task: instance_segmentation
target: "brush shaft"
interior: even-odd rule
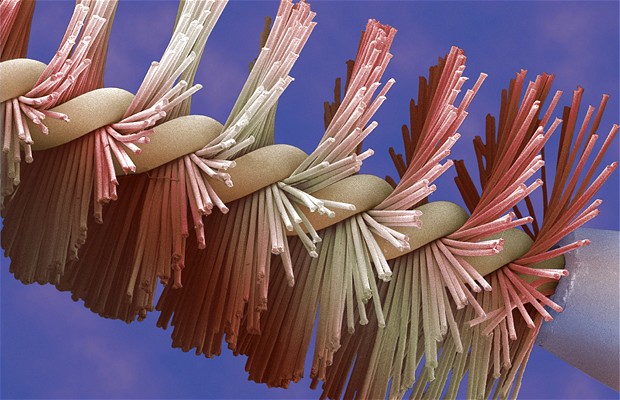
[[[578,240],[591,239],[591,245],[581,247],[564,255],[570,275],[560,280],[555,293],[551,299],[566,309],[560,313],[550,311],[554,320],[543,325],[537,340],[537,344],[596,379],[617,391],[620,391],[620,362],[618,357],[620,353],[620,295],[618,291],[620,257],[618,245],[620,238],[620,232],[594,229],[579,229],[562,240],[559,245],[568,244]]]

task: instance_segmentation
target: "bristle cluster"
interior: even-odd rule
[[[115,11],[116,3],[107,4],[97,3],[89,7],[87,2],[78,2],[75,9],[60,48],[43,72],[33,88],[24,95],[3,102],[0,111],[3,115],[4,124],[0,141],[2,145],[2,166],[1,181],[2,199],[11,195],[22,179],[20,172],[21,152],[23,148],[26,163],[31,163],[33,159],[32,148],[33,140],[28,120],[44,134],[48,134],[48,129],[44,123],[45,118],[69,120],[67,115],[50,110],[55,106],[86,92],[102,86],[103,60],[107,43],[106,24]],[[7,18],[11,17],[10,13],[19,13],[18,9],[27,8],[14,3],[7,3],[5,7],[12,7],[7,11]],[[27,38],[28,30],[22,32]]]
[[[253,340],[247,339],[247,348],[240,351],[249,355],[248,367],[251,379],[277,386],[287,385],[289,380],[298,380],[303,367],[300,356],[279,359],[279,364],[286,363],[287,367],[271,370],[273,350],[265,342],[266,338],[277,337],[276,348],[289,339],[278,332],[280,326],[299,326],[297,335],[304,337],[313,326],[300,320],[318,312],[317,339],[311,376],[316,382],[326,379],[330,366],[338,357],[336,351],[341,347],[341,339],[355,332],[356,321],[363,325],[369,324],[366,304],[372,297],[376,318],[369,319],[383,329],[387,329],[379,291],[375,276],[387,282],[393,277],[393,272],[376,241],[375,236],[381,237],[403,251],[409,248],[408,238],[394,229],[402,226],[413,227],[419,226],[420,211],[410,209],[429,194],[424,189],[448,167],[438,163],[449,154],[449,149],[458,137],[456,130],[464,118],[455,118],[465,107],[460,110],[452,105],[457,96],[447,96],[437,101],[432,116],[442,115],[429,125],[423,142],[426,148],[419,170],[415,174],[411,171],[402,186],[397,186],[393,194],[373,210],[356,215],[320,232],[322,239],[318,251],[318,259],[314,261],[308,259],[302,263],[309,266],[310,270],[292,291],[280,286],[275,289],[277,298],[284,297],[289,307],[285,316],[274,316],[270,309],[267,313],[268,322],[263,326],[262,336]],[[464,57],[457,59],[457,49],[453,49],[450,61],[458,75],[462,74]],[[465,78],[443,84],[448,92],[457,85],[459,90]],[[341,331],[345,320],[345,310],[348,330],[346,334]],[[466,97],[469,102],[475,91],[471,91]],[[333,118],[330,107],[325,108],[331,113],[325,119]],[[308,350],[306,345],[298,355]],[[312,286],[312,291],[302,288]],[[349,81],[356,82],[354,76]]]
[[[294,5],[291,1],[283,1],[280,6],[272,28],[269,27],[267,19],[259,56],[252,65],[249,76],[221,134],[200,150],[191,155],[187,166],[189,173],[187,178],[190,191],[188,192],[194,225],[200,249],[205,247],[203,216],[210,214],[214,204],[225,214],[228,210],[206,179],[207,177],[223,182],[231,188],[234,184],[226,170],[235,166],[234,159],[256,149],[273,143],[273,127],[277,102],[279,98],[293,80],[289,73],[303,48],[316,24],[313,20],[315,14],[305,2]]]
[[[0,24],[0,61],[4,61],[17,58],[22,58],[26,56],[27,46],[30,32],[32,17],[34,10],[34,2],[21,0],[7,0],[0,3],[0,16],[2,21]]]
[[[142,209],[138,226],[137,239],[132,266],[132,279],[128,284],[128,296],[133,297],[134,280],[142,283],[137,287],[148,286],[148,292],[152,298],[158,277],[167,282],[174,274],[174,285],[180,285],[180,272],[184,265],[186,240],[189,235],[188,222],[188,200],[189,183],[186,178],[191,167],[187,156],[168,163],[149,172],[146,185],[147,197]],[[135,111],[153,109],[154,115],[164,115],[163,120],[169,120],[189,113],[188,103],[192,94],[203,86],[199,85],[191,86],[198,63],[207,39],[215,23],[221,14],[226,2],[187,2],[182,5],[181,14],[170,42],[160,62],[152,64],[132,104],[126,114],[131,116]],[[122,121],[116,126],[123,127]],[[178,78],[179,82],[172,86]]]
[[[234,347],[242,323],[250,330],[259,331],[260,315],[267,305],[271,253],[288,255],[288,245],[280,217],[282,210],[296,209],[294,205],[285,202],[276,186],[270,185],[246,197],[228,204],[224,213],[213,213],[206,221],[203,234],[202,214],[210,214],[210,209],[205,213],[192,211],[198,239],[197,246],[189,246],[186,259],[187,278],[182,278],[182,288],[166,287],[157,307],[162,312],[157,325],[163,327],[173,325],[173,346],[185,349],[195,348],[197,353],[211,357],[220,353],[224,334],[230,347]],[[272,28],[266,27],[263,37],[267,36],[239,98],[220,136],[193,156],[194,167],[204,168],[208,163],[222,163],[273,143],[275,113],[279,96],[293,80],[288,74],[307,40],[315,24],[313,20],[315,14],[307,4],[284,1],[280,6]],[[202,311],[181,305],[197,299],[205,305]],[[203,289],[209,282],[219,283],[207,293]],[[292,220],[298,225],[300,217],[293,214]],[[196,178],[204,181],[204,174],[196,174]],[[292,285],[294,279],[289,269],[289,280]],[[200,197],[195,197],[195,203],[200,205]],[[190,195],[190,205],[194,201]]]
[[[137,93],[121,121],[105,127],[85,137],[95,142],[95,147],[89,150],[95,157],[96,189],[95,220],[103,225],[91,228],[91,238],[78,261],[71,264],[68,276],[56,285],[61,290],[71,290],[74,299],[82,299],[87,307],[106,317],[132,321],[137,317],[142,320],[153,307],[153,300],[158,279],[168,280],[177,271],[177,280],[180,284],[180,271],[183,265],[185,243],[188,236],[188,211],[185,160],[181,158],[134,178],[117,178],[114,169],[114,159],[125,172],[132,172],[136,168],[124,149],[139,153],[138,144],[147,142],[154,126],[180,116],[189,111],[189,102],[193,93],[200,89],[202,85],[191,85],[205,43],[226,2],[222,1],[192,1],[181,4],[179,18],[170,42],[160,61],[151,65]],[[115,250],[112,257],[101,257],[101,246],[118,228],[116,221],[102,221],[102,205],[117,198],[116,186],[124,181],[129,183],[124,192],[106,211],[120,218],[133,221],[123,231],[126,238]],[[85,290],[95,278],[106,281],[96,290]],[[136,192],[134,186],[142,188],[143,192]],[[135,195],[140,197],[140,203],[136,203]],[[131,209],[135,214],[126,214]]]
[[[333,214],[332,208],[351,209],[352,205],[339,202],[319,199],[310,194],[337,182],[356,172],[366,155],[356,155],[354,151],[363,138],[362,131],[382,100],[375,100],[367,113],[363,111],[372,99],[379,84],[373,82],[371,91],[365,95],[366,90],[356,86],[350,90],[358,92],[358,97],[350,95],[339,109],[340,113],[327,128],[327,132],[335,132],[336,138],[327,135],[326,139],[289,178],[262,189],[246,198],[232,203],[228,216],[218,216],[215,220],[226,219],[229,225],[237,226],[242,232],[225,230],[224,235],[214,238],[212,243],[207,243],[205,251],[198,251],[190,257],[198,261],[195,265],[207,264],[216,276],[227,276],[231,270],[235,272],[214,290],[223,292],[221,296],[201,294],[207,277],[195,282],[189,280],[177,294],[167,288],[158,306],[163,312],[158,325],[166,327],[174,311],[171,323],[175,328],[173,332],[173,345],[185,348],[193,347],[191,338],[195,336],[217,338],[209,341],[209,347],[199,347],[198,351],[210,355],[218,354],[222,336],[225,332],[229,348],[236,349],[241,325],[245,331],[254,334],[261,333],[261,315],[267,308],[268,293],[272,258],[266,251],[280,256],[285,285],[292,286],[296,279],[286,231],[296,231],[310,258],[318,258],[318,243],[322,240],[304,215],[302,208],[328,215]],[[379,80],[389,54],[389,46],[385,47],[385,32],[381,31],[377,35],[379,42],[374,46],[381,49],[369,54],[376,54],[371,63],[364,58],[361,62],[368,67],[359,72],[368,75],[363,78]],[[197,297],[209,302],[211,308],[226,309],[224,314],[196,314],[194,310],[187,310],[180,305],[183,299]],[[184,328],[195,324],[197,319],[202,326],[208,326],[206,332]],[[245,248],[243,254],[236,256],[231,255],[237,248]],[[219,262],[215,254],[223,252]],[[349,125],[338,126],[347,120]],[[365,80],[355,85],[365,85]],[[235,307],[225,306],[216,304],[227,304]],[[385,88],[379,97],[384,96]],[[304,234],[303,227],[309,232]],[[260,57],[254,69],[260,62]]]
[[[603,155],[619,129],[615,124],[589,168],[584,168],[592,154],[598,128],[606,100],[605,95],[594,120],[594,107],[589,107],[576,137],[574,135],[582,88],[574,93],[572,106],[564,110],[557,167],[551,195],[547,190],[547,185],[542,182],[542,221],[530,217],[524,218],[516,202],[512,204],[513,212],[486,225],[521,226],[534,242],[524,255],[484,277],[495,290],[475,294],[475,300],[486,314],[476,316],[473,309],[467,308],[457,311],[455,317],[462,340],[458,346],[448,341],[441,345],[441,356],[433,377],[425,370],[419,378],[420,382],[412,394],[412,398],[435,398],[447,389],[447,397],[455,396],[467,372],[467,398],[515,398],[518,394],[523,373],[537,334],[543,321],[552,319],[545,306],[561,313],[562,307],[549,299],[556,281],[569,273],[556,263],[544,264],[569,251],[588,244],[587,240],[572,243],[556,249],[551,248],[563,237],[596,215],[599,201],[588,204],[597,190],[616,167],[615,163],[606,167],[596,179],[592,179]],[[524,70],[512,81],[508,92],[503,91],[499,127],[496,135],[493,117],[487,118],[486,144],[479,137],[474,140],[480,171],[480,178],[483,194],[479,198],[464,167],[460,166],[457,182],[469,207],[474,210],[473,216],[483,208],[486,188],[492,185],[505,189],[504,174],[520,175],[529,177],[539,170],[545,179],[543,147],[549,136],[562,121],[557,118],[546,133],[542,134],[543,127],[550,119],[561,93],[557,92],[544,115],[538,111],[530,118],[523,107],[531,104],[529,114],[547,98],[553,76],[542,75],[529,85],[520,107],[516,106],[525,77]],[[528,212],[535,216],[537,209],[526,190],[516,197],[525,203]],[[497,189],[487,203],[503,208],[508,204],[505,199],[515,195],[499,196]],[[526,164],[518,159],[528,152],[539,155],[534,159],[538,165]],[[459,237],[482,233],[478,228],[468,227],[453,235]],[[505,156],[514,159],[514,167],[506,167]],[[514,130],[507,128],[520,121],[521,128]],[[505,171],[494,178],[497,171]]]
[[[479,138],[474,139],[483,191],[480,196],[462,162],[457,162],[457,184],[472,214],[462,228],[390,263],[393,273],[391,282],[380,284],[386,328],[366,329],[344,341],[344,346],[327,375],[323,396],[332,398],[345,397],[381,397],[400,398],[416,383],[410,398],[437,398],[447,391],[447,397],[455,397],[465,373],[469,371],[468,398],[488,397],[494,392],[501,397],[518,393],[519,383],[542,319],[549,318],[544,305],[561,312],[560,307],[546,297],[551,293],[549,283],[565,275],[567,271],[536,268],[536,264],[588,243],[584,241],[549,250],[561,237],[590,218],[598,202],[578,214],[595,191],[582,182],[580,191],[590,196],[585,200],[576,196],[575,206],[565,198],[551,201],[564,212],[551,213],[566,224],[548,228],[551,236],[542,246],[536,244],[541,231],[531,217],[524,217],[516,204],[524,200],[531,214],[535,212],[529,194],[544,183],[539,180],[529,186],[525,183],[544,166],[543,146],[562,121],[558,119],[546,129],[561,93],[557,93],[543,115],[540,109],[550,89],[552,76],[541,75],[527,87],[524,98],[520,99],[525,77],[523,70],[511,84],[510,90],[503,93],[499,128],[496,136],[494,118],[488,117],[486,144]],[[484,277],[466,260],[472,257],[489,256],[503,251],[504,241],[489,236],[530,223],[535,233],[533,247],[519,259]],[[406,167],[416,160],[416,147],[406,151],[406,158],[391,152],[400,175],[406,176]],[[563,157],[571,163],[557,173],[568,182],[568,197],[573,194],[575,185],[569,175],[572,163],[570,155],[566,152]],[[612,163],[593,183],[597,189],[614,168]],[[405,144],[421,143],[422,139],[413,140],[409,129],[403,129]],[[561,143],[572,142],[571,129],[563,128]],[[590,180],[603,155],[599,154],[586,175]],[[423,132],[420,122],[412,122],[411,132]],[[618,130],[616,125],[603,146],[603,152]],[[412,102],[412,114],[423,115],[418,107]],[[591,153],[587,145],[578,165]],[[576,157],[582,132],[572,153]],[[532,275],[532,279],[524,280],[519,274]],[[519,310],[521,318],[512,315],[515,308]],[[423,359],[425,367],[415,375]],[[366,353],[369,345],[373,349],[369,357]],[[588,124],[591,109],[583,124]],[[564,145],[560,158],[569,146]]]
[[[95,190],[95,164],[93,156],[96,144],[95,134],[56,148],[39,152],[37,163],[20,167],[18,158],[14,168],[3,169],[3,188],[7,189],[4,173],[20,177],[19,168],[24,167],[21,177],[21,187],[12,197],[6,206],[2,241],[7,255],[11,257],[11,270],[18,279],[25,283],[57,283],[64,273],[67,263],[78,258],[78,250],[86,239],[88,216],[91,206],[90,199]],[[103,69],[110,26],[106,23],[113,17],[116,7],[116,2],[79,2],[76,7],[60,49],[44,71],[34,88],[27,94],[4,104],[4,112],[13,111],[13,118],[5,119],[4,145],[19,155],[18,141],[22,141],[27,160],[31,162],[26,117],[38,118],[35,123],[42,121],[46,115],[55,118],[68,118],[47,109],[84,93],[101,87],[103,83]],[[31,201],[34,197],[47,200],[34,206]],[[95,204],[93,214],[98,215],[102,209]]]
[[[139,144],[147,143],[155,125],[188,113],[191,96],[203,87],[198,84],[192,85],[193,76],[205,43],[225,5],[226,1],[195,1],[185,3],[180,11],[180,16],[169,44],[160,61],[151,64],[136,95],[126,111],[122,120],[105,127],[97,131],[99,146],[95,154],[97,162],[97,201],[103,203],[117,199],[116,187],[118,183],[116,175],[114,161],[116,161],[125,174],[136,172],[136,167],[126,150],[136,154],[142,153]],[[183,109],[187,109],[183,114],[179,111]]]

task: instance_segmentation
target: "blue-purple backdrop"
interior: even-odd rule
[[[612,95],[599,132],[606,133],[619,119],[619,2],[501,1],[440,2],[316,1],[311,3],[319,23],[291,74],[297,79],[280,100],[276,126],[276,142],[293,144],[310,152],[322,136],[322,102],[332,97],[333,79],[345,73],[344,60],[354,57],[360,32],[370,17],[399,29],[392,51],[394,58],[385,77],[396,77],[396,83],[376,118],[380,124],[366,144],[377,152],[364,166],[364,171],[382,176],[394,172],[386,152],[390,145],[400,147],[400,125],[408,120],[408,98],[417,95],[417,78],[454,44],[464,49],[468,57],[467,76],[474,78],[482,71],[490,75],[470,109],[470,114],[461,130],[463,136],[452,155],[472,162],[471,139],[483,131],[485,113],[498,114],[500,91],[520,68],[527,69],[532,79],[540,72],[556,73],[555,88],[565,92],[561,105],[569,104],[572,92],[578,84],[585,88],[584,105],[597,105],[603,93]],[[272,389],[246,381],[243,358],[226,354],[212,361],[170,348],[169,333],[155,328],[152,314],[142,323],[127,324],[101,319],[51,287],[20,285],[8,272],[8,259],[1,259],[1,398],[315,398],[320,393],[309,390],[307,379],[285,391]],[[209,40],[196,80],[205,86],[194,98],[193,113],[210,115],[224,122],[246,77],[248,61],[255,57],[264,15],[274,15],[278,4],[272,1],[231,1]],[[178,6],[172,1],[149,2],[121,2],[114,23],[107,61],[106,85],[136,91],[150,62],[159,59],[168,41]],[[521,398],[618,398],[618,394],[539,348],[534,351],[521,393]],[[48,62],[56,50],[73,8],[73,2],[41,1],[36,5],[28,57]],[[605,200],[600,217],[588,226],[618,230],[618,172],[599,195]],[[451,171],[439,183],[434,199],[461,200],[453,187]],[[618,139],[606,161],[618,160]]]

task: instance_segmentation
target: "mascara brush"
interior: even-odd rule
[[[403,129],[404,157],[389,149],[401,181],[357,174],[361,164],[373,151],[362,152],[362,142],[377,126],[369,122],[394,80],[380,89],[395,29],[371,20],[362,36],[356,61],[349,63],[343,100],[338,80],[334,103],[325,105],[326,134],[310,156],[291,146],[272,144],[277,96],[293,81],[287,74],[314,25],[308,5],[282,1],[271,35],[267,26],[261,41],[261,53],[225,126],[205,116],[188,116],[195,68],[203,50],[195,47],[170,65],[165,56],[176,53],[175,34],[161,64],[152,66],[136,96],[120,91],[104,96],[114,111],[81,129],[76,104],[100,92],[102,68],[88,63],[105,59],[106,38],[98,37],[103,58],[78,45],[73,57],[87,65],[60,84],[51,78],[43,87],[58,90],[43,101],[30,92],[53,66],[70,69],[73,62],[52,61],[48,66],[25,59],[0,63],[0,72],[25,70],[30,76],[11,84],[1,106],[16,121],[8,120],[2,142],[8,144],[5,179],[10,229],[3,233],[3,245],[13,256],[12,272],[22,281],[52,282],[102,316],[130,321],[144,318],[152,308],[157,279],[167,285],[158,305],[161,327],[173,326],[173,346],[208,356],[219,355],[223,339],[235,354],[247,354],[250,379],[280,388],[300,379],[316,316],[319,322],[312,368],[313,387],[324,380],[323,397],[404,397],[413,386],[410,398],[454,397],[467,375],[467,397],[517,397],[527,361],[543,321],[552,319],[545,306],[561,313],[562,307],[550,299],[557,280],[567,275],[562,255],[589,244],[585,239],[557,247],[558,242],[596,216],[601,202],[593,196],[618,166],[614,162],[596,175],[604,154],[619,131],[615,124],[599,150],[595,151],[606,95],[597,109],[589,107],[581,125],[577,123],[583,89],[578,88],[562,117],[550,123],[561,93],[557,92],[543,114],[553,77],[544,73],[525,86],[526,71],[521,71],[503,94],[498,124],[489,115],[485,138],[474,139],[480,192],[462,161],[456,161],[456,184],[471,215],[453,203],[427,201],[436,188],[432,182],[454,165],[448,158],[470,103],[484,79],[484,74],[455,106],[464,83],[464,53],[456,47],[422,80],[417,105],[411,102],[411,127]],[[219,3],[181,4],[176,26],[201,29],[213,10],[196,11]],[[562,123],[553,188],[546,186],[545,144]],[[46,231],[32,230],[24,193],[52,199],[40,216]],[[43,189],[35,191],[32,170],[60,176],[68,191],[57,195],[54,179],[44,179]],[[20,20],[14,0],[0,5],[4,17],[0,35],[6,33],[5,25]],[[83,17],[88,34],[90,2],[78,2],[72,33]],[[97,24],[110,23],[113,15],[93,2]],[[20,146],[28,160],[35,149],[35,164],[21,164]],[[85,245],[86,222],[97,221]],[[11,38],[18,46],[28,29]],[[170,67],[182,75],[158,73]],[[190,239],[189,224],[193,224],[196,240]],[[46,154],[61,154],[50,164]],[[73,177],[76,167],[88,174]],[[70,167],[59,173],[66,157]],[[144,174],[116,178],[136,171]],[[67,101],[53,103],[61,94]]]

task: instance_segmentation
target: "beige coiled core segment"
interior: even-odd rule
[[[14,59],[0,62],[0,78],[2,81],[2,87],[0,91],[0,102],[1,102],[24,95],[30,91],[34,86],[39,78],[46,68],[46,64],[39,61],[28,59]]]
[[[133,98],[132,93],[116,88],[103,88],[86,93],[56,107],[51,110],[67,114],[71,121],[46,119],[49,135],[43,135],[35,125],[30,123],[33,140],[33,151],[59,146],[104,126],[120,121]],[[129,154],[139,173],[146,172],[204,147],[221,133],[223,126],[217,121],[207,116],[190,115],[171,120],[154,127],[148,143],[141,145],[141,154]],[[210,183],[225,203],[239,199],[288,177],[308,156],[301,150],[289,145],[273,145],[258,149],[235,160],[236,166],[229,171],[235,186],[229,187],[219,181],[210,179]],[[340,210],[333,219],[317,213],[305,213],[316,230],[323,229],[358,213],[370,210],[382,202],[393,191],[389,184],[376,176],[359,174],[342,180],[313,194],[317,198],[336,201],[355,205],[355,211]],[[439,201],[420,206],[423,228],[396,228],[409,237],[410,251],[458,230],[468,218],[467,211],[452,202]],[[45,64],[31,59],[15,59],[0,63],[0,77],[3,83],[0,98],[2,102],[26,94],[36,83],[45,68]],[[504,239],[504,250],[493,256],[464,257],[483,277],[525,254],[533,242],[522,230],[510,229],[492,237]],[[407,254],[393,247],[382,238],[375,236],[387,260]],[[562,255],[534,267],[561,268],[564,263]],[[117,173],[123,172],[117,167]]]
[[[355,205],[356,211],[340,210],[334,219],[314,213],[306,213],[307,217],[317,230],[325,228],[358,213],[370,210],[382,202],[392,191],[391,186],[385,181],[373,175],[357,175],[342,180],[314,194],[318,198],[348,203]],[[397,258],[415,250],[433,241],[449,235],[462,227],[469,217],[466,211],[458,205],[447,201],[436,201],[421,206],[417,209],[422,212],[422,228],[408,227],[396,227],[392,228],[409,237],[410,250],[402,252],[390,244],[380,236],[375,235],[375,239],[380,246],[387,260]],[[500,238],[504,239],[504,250],[492,256],[462,257],[470,264],[483,276],[487,275],[524,255],[532,245],[532,240],[528,235],[519,229],[513,228],[487,238],[492,239]],[[562,268],[564,264],[563,257],[558,257],[535,265],[534,268]]]

